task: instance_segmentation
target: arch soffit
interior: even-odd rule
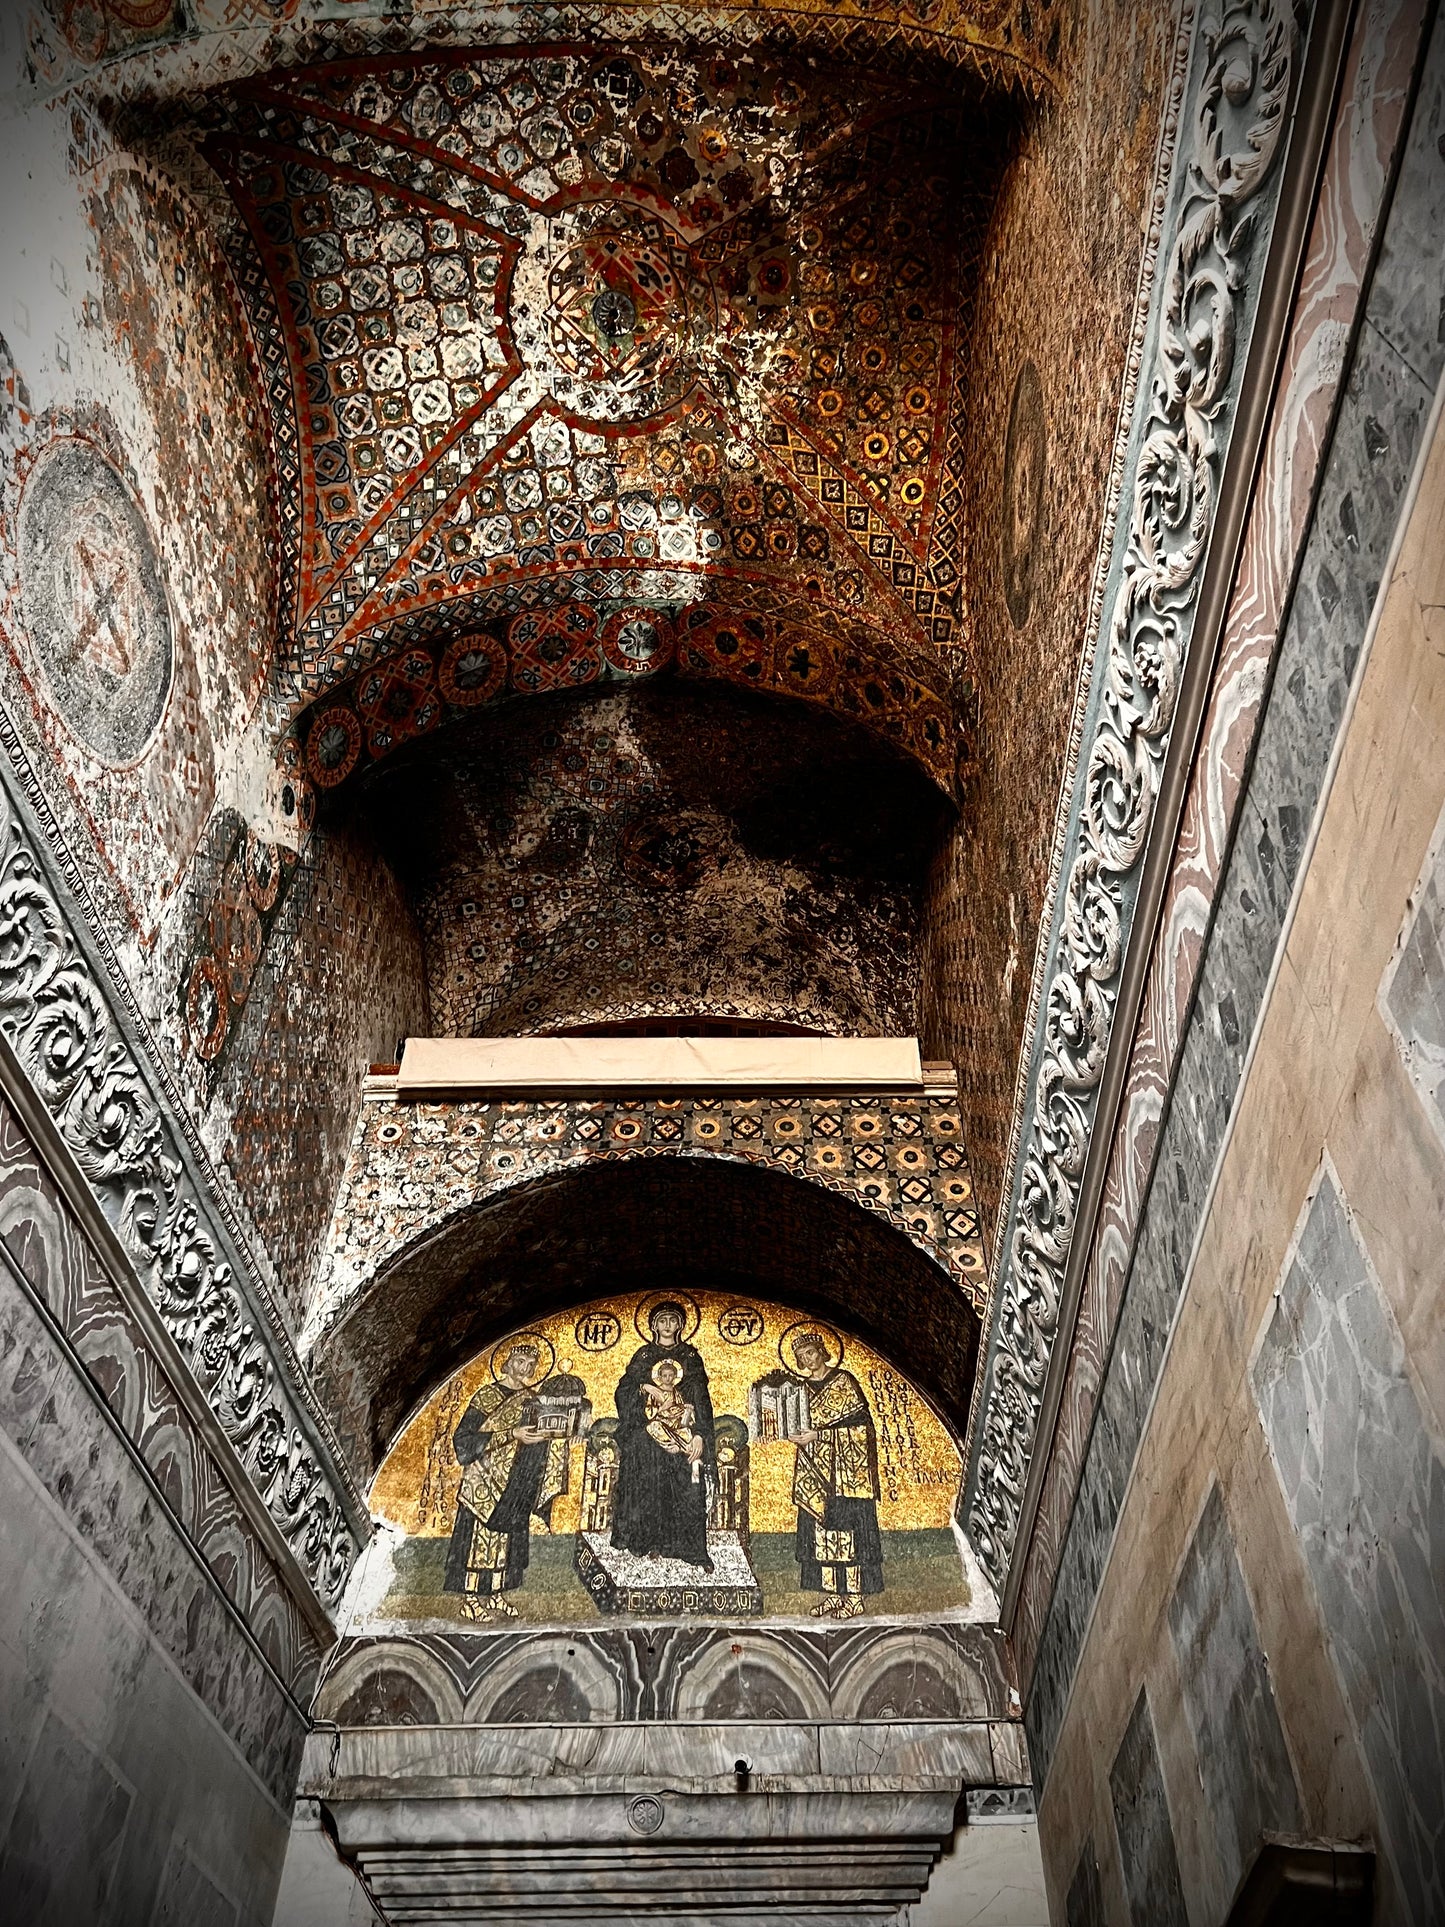
[[[1027,0],[807,0],[639,0],[593,0],[574,9],[581,33],[629,44],[666,35],[713,54],[769,48],[784,37],[801,51],[860,58],[887,53],[970,70],[991,86],[1038,99],[1060,92],[1063,76],[1059,27],[1052,6],[1030,7]],[[139,90],[155,101],[183,100],[209,87],[313,62],[337,52],[337,23],[281,22],[259,36],[251,24],[198,23],[176,0],[143,23],[130,23],[114,12],[103,17],[97,37],[93,13],[75,37],[56,26],[31,67],[31,97],[38,103],[80,88],[106,99],[131,99]],[[355,0],[345,24],[345,50],[354,55],[428,51],[451,46],[453,33],[429,10],[406,20],[390,0]],[[472,0],[465,12],[473,44],[482,47],[515,36],[515,9],[509,0]]]
[[[902,1226],[833,1188],[732,1156],[632,1154],[596,1162],[579,1160],[466,1203],[392,1254],[309,1340],[308,1362],[340,1411],[367,1479],[417,1410],[452,1371],[527,1318],[568,1308],[653,1276],[686,1274],[837,1319],[885,1357],[903,1365],[958,1441],[964,1438],[981,1326],[979,1314],[940,1259]]]
[[[729,1166],[741,1172],[765,1172],[848,1203],[896,1230],[957,1288],[981,1318],[984,1310],[976,1219],[971,1212],[959,1235],[949,1236],[951,1225],[938,1223],[939,1196],[914,1205],[889,1195],[880,1183],[878,1195],[868,1192],[868,1177],[855,1171],[803,1167],[760,1134],[748,1149],[632,1142],[577,1145],[518,1142],[515,1168],[491,1171],[462,1198],[456,1184],[429,1189],[419,1210],[395,1212],[392,1226],[367,1225],[368,1243],[334,1249],[301,1341],[303,1351],[314,1351],[402,1266],[470,1219],[546,1183],[587,1172],[643,1165]],[[357,1210],[361,1185],[376,1196],[375,1171],[364,1166],[345,1178],[333,1219],[338,1228]],[[775,1107],[791,1115],[806,1107],[805,1100]],[[934,1189],[943,1196],[953,1174],[947,1171]],[[539,1112],[561,1111],[560,1104],[541,1104]],[[417,1106],[433,1112],[457,1107]]]
[[[320,795],[338,790],[398,752],[516,703],[587,689],[619,691],[663,679],[718,684],[824,712],[868,734],[915,765],[951,803],[957,804],[964,721],[948,660],[905,645],[897,635],[868,634],[811,619],[730,609],[713,601],[640,604],[636,594],[618,594],[561,605],[563,616],[577,625],[559,674],[553,675],[537,656],[554,638],[534,632],[517,641],[509,623],[449,615],[435,635],[400,644],[383,638],[373,659],[312,699],[289,724],[276,749],[278,765],[292,780],[302,779]],[[627,662],[623,646],[648,650],[644,661]]]

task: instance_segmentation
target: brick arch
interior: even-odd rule
[[[908,1374],[961,1439],[967,1423],[981,1317],[943,1253],[884,1211],[872,1210],[832,1186],[737,1156],[634,1152],[580,1159],[513,1181],[429,1220],[346,1293],[310,1338],[309,1363],[348,1441],[359,1476],[368,1477],[411,1414],[459,1365],[523,1320],[658,1280],[738,1291],[835,1319]]]

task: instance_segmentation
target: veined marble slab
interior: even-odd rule
[[[527,1037],[489,1038],[407,1038],[397,1079],[397,1095],[402,1099],[501,1091],[573,1093],[622,1089],[636,1093],[679,1090],[914,1091],[924,1088],[924,1071],[916,1037]]]
[[[1417,1927],[1445,1920],[1445,1449],[1432,1437],[1404,1362],[1403,1347],[1329,1164],[1324,1165],[1252,1366],[1255,1392],[1281,1488],[1314,1584],[1331,1655],[1376,1788],[1383,1839]]]

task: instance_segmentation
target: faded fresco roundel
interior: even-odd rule
[[[1005,601],[1014,626],[1024,628],[1031,614],[1043,535],[1044,487],[1047,455],[1044,407],[1039,371],[1032,360],[1026,360],[1019,369],[1012,400],[1005,448],[1001,514],[1001,555]]]
[[[65,438],[44,453],[27,483],[19,515],[20,583],[27,629],[59,714],[72,735],[103,762],[120,766],[137,759],[161,720],[175,667],[171,623],[156,550],[140,508],[117,470],[96,446],[77,438]]]

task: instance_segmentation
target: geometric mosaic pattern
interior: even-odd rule
[[[948,784],[954,775],[949,674],[937,651],[963,640],[957,364],[988,180],[986,118],[917,83],[822,78],[810,68],[578,47],[336,63],[244,86],[225,96],[205,149],[244,214],[255,249],[237,256],[271,390],[289,524],[285,624],[294,700],[314,699],[386,660],[385,675],[354,688],[307,748],[324,781],[468,703],[667,667],[812,697],[873,720],[875,713]]]
[[[922,1382],[957,1427],[964,1423],[985,1300],[985,1267],[957,1106],[951,1097],[676,1098],[414,1104],[387,1098],[380,1083],[363,1103],[300,1347],[359,1473],[380,1458],[408,1413],[460,1362],[559,1295],[567,1301],[639,1267],[679,1275],[721,1271],[782,1292],[788,1303],[825,1303],[895,1359],[914,1345]]]
[[[892,1222],[951,1276],[981,1317],[986,1310],[983,1252],[956,1099],[926,1095],[902,1097],[689,1097],[673,1099],[592,1099],[426,1104],[368,1099],[362,1108],[322,1260],[308,1341],[363,1284],[453,1214],[516,1184],[601,1160],[646,1157],[719,1157],[765,1166],[839,1194]]]

